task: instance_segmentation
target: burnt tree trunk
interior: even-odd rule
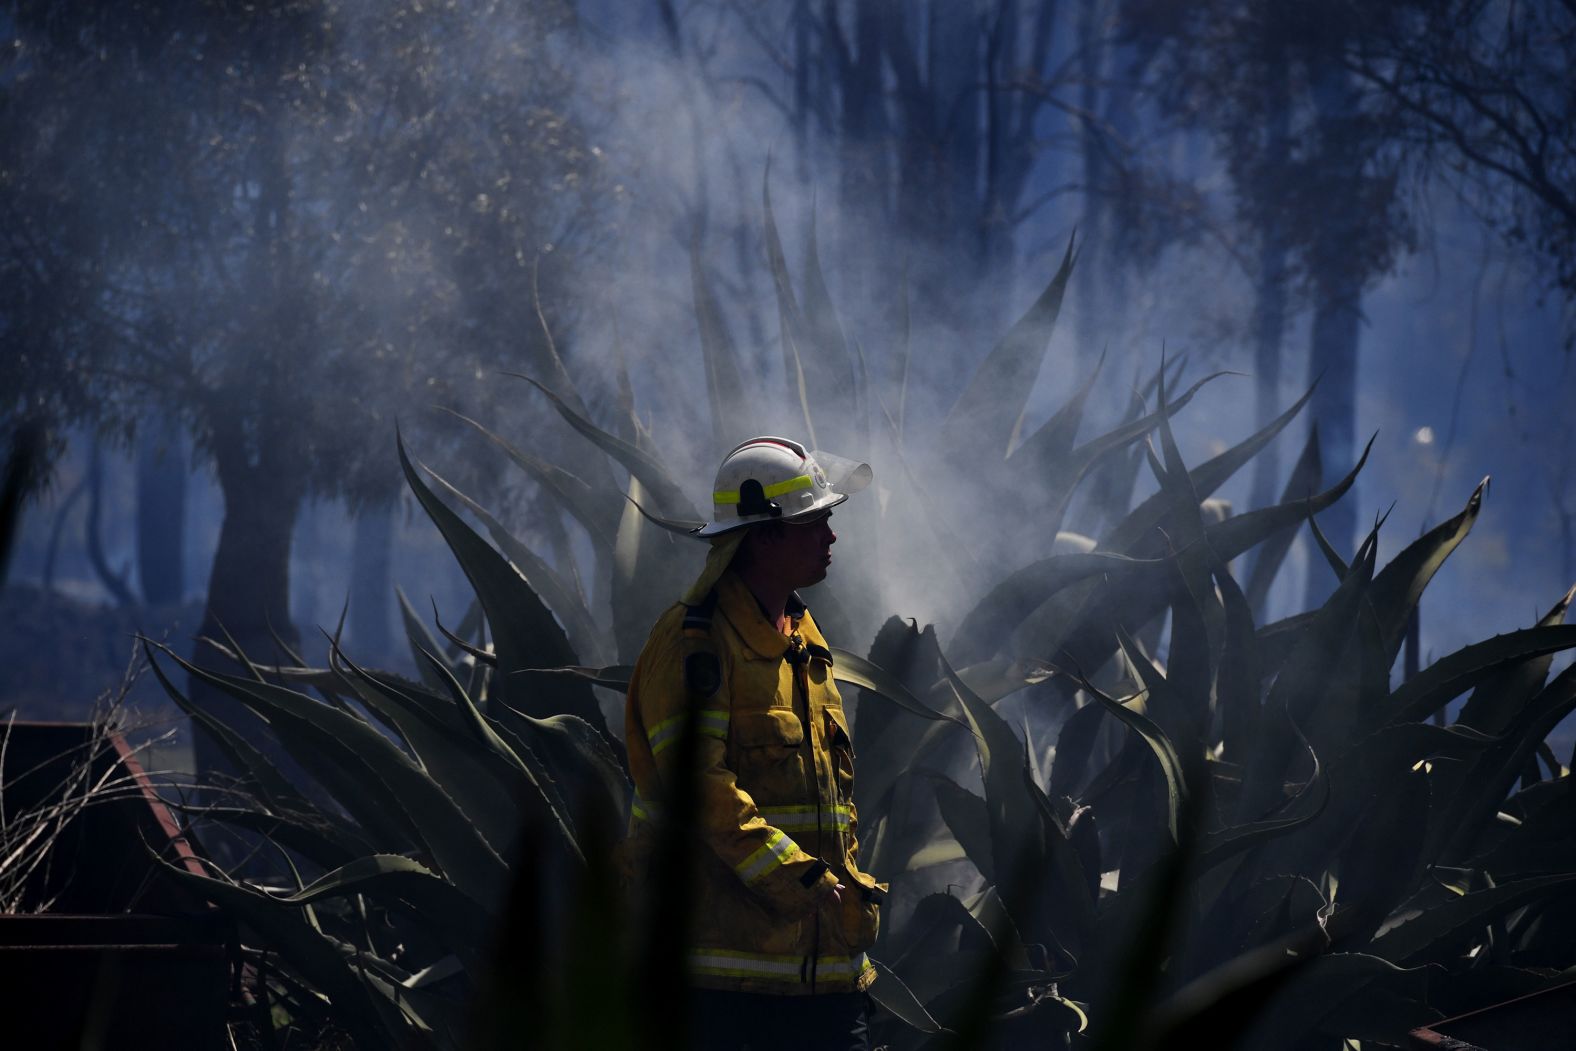
[[[290,473],[273,470],[272,456],[252,463],[237,450],[216,450],[219,482],[224,500],[224,511],[199,636],[223,641],[226,631],[252,660],[269,665],[281,659],[274,638],[275,633],[294,649],[300,638],[289,616],[289,571],[293,530],[305,495]],[[261,746],[260,723],[235,699],[192,678],[189,691],[192,700]],[[205,733],[194,733],[194,761],[199,776],[230,769],[230,765]],[[228,674],[245,673],[200,639],[194,645],[191,661],[200,667]]]
[[[357,660],[382,665],[391,648],[391,559],[394,528],[393,507],[388,504],[364,506],[355,517],[352,562],[351,598],[349,613],[350,641],[363,656]]]
[[[1360,209],[1348,206],[1362,185],[1364,145],[1354,125],[1354,102],[1347,74],[1336,68],[1326,69],[1316,80],[1312,97],[1317,111],[1325,190],[1336,203],[1311,247],[1310,260],[1314,305],[1307,380],[1319,383],[1310,404],[1310,421],[1317,421],[1320,458],[1326,478],[1342,475],[1355,462],[1357,370],[1362,298],[1366,275],[1356,247],[1362,243],[1365,217]],[[1320,526],[1336,551],[1349,558],[1356,547],[1356,500],[1354,494],[1337,502],[1320,516]],[[1334,578],[1317,567],[1309,573],[1305,590],[1307,608],[1319,607],[1334,588]]]
[[[136,489],[137,565],[142,600],[150,607],[167,607],[180,603],[184,596],[184,523],[187,475],[180,432],[166,420],[162,424],[148,423],[139,436],[137,450]]]

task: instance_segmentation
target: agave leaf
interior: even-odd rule
[[[855,798],[860,811],[864,855],[873,871],[889,871],[899,858],[912,856],[920,846],[904,841],[917,823],[909,811],[920,793],[897,789],[904,772],[915,769],[929,749],[957,722],[956,702],[943,695],[930,696],[927,703],[914,700],[929,710],[946,712],[950,719],[919,722],[903,717],[897,704],[880,702],[866,704],[862,692],[853,723],[854,743],[859,759],[859,775],[855,781]],[[892,679],[891,694],[900,689],[910,697],[933,687],[938,677],[939,648],[933,626],[920,631],[916,625],[893,616],[878,633],[865,664]],[[861,665],[838,651],[834,651],[833,677]],[[886,680],[872,673],[868,681],[878,686]],[[923,793],[923,804],[928,808],[931,797]]]
[[[1076,388],[1065,403],[1038,429],[1020,444],[1016,443],[1007,453],[1009,460],[1022,456],[1024,464],[1040,464],[1064,462],[1073,451],[1078,430],[1082,422],[1086,402],[1103,368],[1107,354],[1103,349],[1094,367],[1084,382]]]
[[[602,429],[567,404],[557,393],[530,377],[518,373],[506,372],[510,376],[525,380],[546,396],[557,411],[573,428],[618,462],[649,490],[666,513],[693,518],[698,516],[682,489],[669,475],[665,467],[640,448]]]
[[[1090,755],[1105,712],[1104,706],[1091,701],[1075,711],[1062,725],[1058,735],[1048,789],[1053,794],[1077,798],[1077,790],[1084,780]]]
[[[984,799],[965,789],[952,780],[940,774],[932,774],[938,807],[945,824],[971,861],[990,884],[998,883],[991,839],[989,816]]]
[[[1007,576],[979,601],[961,620],[949,647],[956,660],[963,664],[972,664],[993,657],[1010,631],[1030,613],[1062,589],[1097,575],[1117,575],[1142,567],[1158,567],[1164,560],[1144,560],[1107,552],[1056,554],[1030,564]]]
[[[627,692],[634,670],[633,665],[611,665],[599,668],[580,666],[569,666],[550,668],[535,668],[521,669],[516,673],[523,676],[568,676],[584,680],[592,684],[622,693]]]
[[[1175,441],[1166,400],[1166,389],[1162,378],[1157,395],[1161,417],[1159,430],[1164,458],[1162,491],[1170,494],[1172,505],[1167,542],[1174,547],[1171,640],[1168,651],[1167,688],[1178,696],[1186,713],[1188,735],[1174,740],[1203,743],[1216,664],[1224,632],[1224,612],[1214,590],[1213,573],[1218,561],[1208,542],[1197,496]]]
[[[1222,600],[1224,633],[1216,685],[1216,701],[1221,721],[1223,753],[1232,762],[1251,755],[1260,720],[1260,687],[1263,679],[1251,605],[1223,564],[1213,574]]]
[[[941,423],[940,438],[943,447],[957,450],[975,463],[1004,461],[1019,434],[1028,397],[1042,366],[1043,359],[1056,323],[1075,260],[1075,238],[1070,238],[1058,271],[1036,301],[981,362]]]
[[[1479,929],[1492,920],[1531,903],[1548,894],[1576,884],[1576,873],[1567,873],[1518,880],[1455,897],[1417,915],[1408,917],[1380,932],[1371,945],[1371,951],[1382,958],[1401,964],[1434,958],[1447,946],[1455,944],[1468,933]]]
[[[167,799],[165,805],[186,814],[239,827],[260,834],[276,845],[292,851],[326,869],[335,868],[374,851],[373,846],[351,825],[327,811],[319,810],[309,814],[274,813],[250,808],[218,806],[194,806]]]
[[[1316,709],[1298,717],[1299,725],[1304,725],[1309,739],[1317,750],[1334,755],[1338,748],[1384,725],[1389,695],[1388,656],[1384,653],[1382,631],[1372,605],[1366,595],[1357,604],[1355,629],[1345,647],[1329,665],[1327,688]]]
[[[1250,610],[1262,613],[1275,577],[1295,537],[1295,528],[1288,527],[1275,532],[1258,547],[1244,592]],[[1288,504],[1311,499],[1316,493],[1322,474],[1317,419],[1311,423],[1309,436],[1287,479],[1278,503]]]
[[[1329,798],[1329,793],[1327,788],[1321,802],[1305,813],[1293,818],[1264,820],[1230,827],[1206,834],[1201,843],[1198,870],[1203,872],[1220,865],[1250,850],[1304,827],[1318,818]]]
[[[1463,706],[1457,721],[1489,734],[1502,733],[1534,694],[1543,686],[1554,657],[1551,651],[1509,664],[1491,678],[1479,685]],[[1556,627],[1562,625],[1576,590],[1573,586],[1537,623],[1536,627]]]
[[[451,882],[470,888],[483,900],[496,900],[503,887],[507,869],[464,813],[412,759],[363,720],[298,693],[272,685],[206,671],[161,648],[189,674],[235,698],[266,720],[292,757],[326,786],[349,812],[383,839],[403,848],[410,839],[427,850]]]
[[[1465,647],[1435,662],[1398,687],[1390,697],[1391,720],[1398,722],[1412,722],[1427,718],[1454,698],[1499,673],[1523,663],[1576,646],[1576,625],[1542,625],[1499,635]]]
[[[366,706],[395,725],[430,777],[472,819],[495,852],[506,856],[519,832],[522,808],[529,797],[518,772],[494,752],[478,746],[459,717],[448,715],[454,705],[436,695],[414,696],[365,671],[340,655],[349,670],[348,678]],[[425,649],[417,651],[424,665],[431,659]]]
[[[441,682],[427,664],[419,655],[421,648],[440,653],[441,645],[417,613],[401,588],[396,585],[396,595],[412,656],[421,680],[431,689],[442,689]]]
[[[934,867],[953,863],[968,858],[962,846],[949,836],[943,836],[922,840],[923,844],[895,869],[900,875],[917,874]],[[879,871],[893,871],[893,865],[882,865]],[[876,869],[876,865],[872,861],[871,868]]]
[[[1318,616],[1320,610],[1311,610],[1292,615],[1259,628],[1255,633],[1255,645],[1259,654],[1261,671],[1266,677],[1279,669],[1306,631]]]
[[[1198,500],[1207,498],[1284,429],[1308,402],[1314,392],[1312,388],[1278,417],[1247,439],[1188,472],[1188,479]],[[1100,541],[1102,549],[1134,554],[1138,544],[1149,537],[1152,530],[1164,521],[1171,511],[1172,498],[1162,491],[1150,497],[1131,512]],[[1161,420],[1177,409],[1174,405],[1156,414]]]
[[[933,1014],[951,1026],[948,1037],[935,1037],[922,1046],[928,1051],[963,1051],[992,1046],[1020,1046],[996,1044],[1004,1033],[1016,1030],[1034,1033],[1036,1047],[1043,1040],[1051,1046],[1067,1046],[1073,1034],[1083,1034],[1090,1022],[1082,1006],[1055,993],[1054,975],[1046,971],[1009,969],[1000,951],[959,956],[969,976],[926,1003]]]
[[[1083,688],[1092,694],[1101,705],[1137,735],[1149,749],[1158,764],[1167,796],[1166,824],[1172,843],[1180,843],[1179,820],[1187,801],[1188,791],[1182,762],[1172,742],[1154,722],[1133,708],[1113,698],[1084,680]],[[1129,660],[1136,665],[1140,663],[1150,667],[1147,660],[1131,648],[1131,640],[1123,639],[1121,645]]]
[[[560,811],[572,819],[568,824],[579,831],[578,841],[588,849],[587,834],[595,829],[593,808],[621,831],[626,823],[631,786],[622,749],[612,747],[604,735],[584,720],[568,714],[537,718],[504,705],[495,706],[497,721],[494,726],[529,769],[533,778],[552,799],[554,784],[563,793],[566,805]]]
[[[1155,412],[1126,421],[1109,432],[1077,447],[1060,462],[1042,463],[1031,460],[1025,446],[1010,461],[1012,468],[1028,477],[1048,479],[1042,488],[1050,497],[1050,506],[1039,513],[1036,523],[1042,531],[1060,528],[1065,511],[1079,483],[1110,455],[1142,439],[1159,424],[1159,413]],[[1094,496],[1095,503],[1119,501],[1124,508],[1136,473],[1136,463],[1122,466],[1116,473],[1122,482],[1107,481],[1109,492]],[[1214,380],[1232,373],[1217,372],[1199,380],[1169,405],[1169,412],[1179,412],[1200,389]],[[1137,406],[1141,414],[1142,400]]]
[[[1413,766],[1391,779],[1358,819],[1355,831],[1333,866],[1339,877],[1340,900],[1345,910],[1335,946],[1356,948],[1364,945],[1394,908],[1407,898],[1423,874],[1426,859],[1424,855],[1430,805],[1429,774],[1421,767]]]
[[[430,663],[441,678],[455,707],[460,713],[464,724],[488,753],[501,759],[518,774],[529,779],[530,773],[522,761],[493,730],[459,682],[438,657],[424,650],[421,655]]]
[[[1199,871],[1205,872],[1247,851],[1308,825],[1321,817],[1330,803],[1333,793],[1329,777],[1324,770],[1316,751],[1304,740],[1313,765],[1313,772],[1307,783],[1286,805],[1287,811],[1302,807],[1304,812],[1294,817],[1274,818],[1227,827],[1201,836]],[[1303,798],[1313,797],[1316,790],[1318,794],[1315,801],[1303,807]]]
[[[1198,796],[1188,798],[1188,816],[1177,821],[1179,842],[1165,845],[1155,861],[1136,876],[1124,873],[1121,890],[1101,912],[1094,953],[1081,966],[1090,974],[1090,1003],[1100,1005],[1095,1018],[1093,1046],[1101,1051],[1115,1051],[1135,1046],[1161,980],[1175,923],[1184,908],[1185,895],[1177,893],[1191,852]]]
[[[1235,953],[1294,935],[1330,915],[1330,903],[1318,886],[1305,877],[1286,874],[1273,874],[1261,877],[1244,866],[1233,885],[1217,897],[1208,923],[1222,930],[1218,951],[1204,966],[1213,966],[1226,961]]]
[[[1392,662],[1401,645],[1409,618],[1427,584],[1449,555],[1467,535],[1479,515],[1489,479],[1485,477],[1475,489],[1462,512],[1427,533],[1402,551],[1374,579],[1371,597],[1382,630],[1386,653]]]
[[[1032,780],[1027,753],[1008,724],[970,689],[942,658],[941,667],[973,731],[983,777],[994,868],[1001,880],[998,890],[1024,940],[1062,946],[1076,958],[1092,932],[1096,903],[1089,897],[1081,863],[1054,808]]]
[[[617,522],[622,510],[619,492],[610,488],[593,486],[567,470],[527,454],[476,420],[450,409],[441,409],[446,413],[471,426],[495,444],[534,481],[557,500],[590,534],[599,551],[605,552],[612,547]]]
[[[918,845],[897,842],[892,834],[895,816],[900,816],[903,802],[900,790],[918,763],[922,762],[943,738],[943,732],[957,728],[953,722],[928,722],[917,739],[901,724],[891,727],[873,746],[861,754],[855,788],[855,798],[861,817],[862,852],[868,849],[869,868],[873,871],[888,871],[894,866],[893,857],[911,855]]]
[[[449,694],[468,728],[487,754],[503,760],[507,770],[513,773],[511,786],[512,796],[554,826],[574,862],[585,863],[585,853],[575,837],[574,819],[545,778],[539,777],[523,755],[510,747],[481,713],[460,684],[433,654],[421,654],[435,666],[448,686]],[[567,780],[571,774],[580,774],[581,770],[563,766],[559,780]],[[522,722],[534,729],[534,720],[521,714],[516,727]],[[622,777],[619,786],[619,797],[623,797],[624,782]],[[538,742],[545,734],[533,734]],[[623,807],[617,807],[615,813],[623,813]],[[576,759],[586,758],[577,752]]]
[[[563,631],[520,573],[449,508],[421,481],[406,454],[402,442],[397,440],[398,455],[409,486],[443,535],[472,586],[490,624],[498,658],[496,686],[501,695],[524,708],[553,712],[567,711],[589,719],[606,733],[605,722],[588,685],[569,681],[550,682],[528,693],[510,675],[520,668],[580,664]]]
[[[934,1034],[946,1031],[929,1013],[912,992],[891,970],[877,960],[871,960],[876,972],[876,978],[866,992],[882,1008],[911,1028],[921,1033]]]
[[[559,573],[502,525],[497,518],[430,468],[424,467],[429,476],[443,489],[481,521],[495,544],[552,612],[556,613],[575,651],[591,659],[597,659],[601,646],[601,633],[576,588],[563,580]],[[442,649],[432,645],[430,652],[439,653]]]
[[[1333,1033],[1339,1035],[1363,1024],[1377,1007],[1379,998],[1369,992],[1382,989],[1409,994],[1419,1000],[1427,995],[1433,982],[1444,970],[1436,965],[1405,969],[1375,955],[1351,952],[1331,952],[1314,956],[1263,1003],[1246,1038],[1236,1045],[1256,1051],[1273,1051],[1284,1046],[1287,1034]]]
[[[1200,717],[1206,713],[1195,709],[1191,700],[1175,688],[1171,680],[1156,663],[1145,655],[1131,635],[1124,630],[1117,629],[1118,644],[1124,659],[1142,687],[1142,698],[1131,708],[1152,721],[1164,736],[1172,742],[1187,741],[1189,753],[1203,749],[1198,738],[1202,728],[1199,724]]]
[[[1349,566],[1345,559],[1335,550],[1317,523],[1313,509],[1308,508],[1307,519],[1311,535],[1315,538],[1317,547],[1339,582],[1344,580],[1349,572]]]
[[[251,888],[197,874],[156,858],[169,874],[258,933],[266,945],[277,949],[284,960],[309,983],[314,993],[327,997],[336,1023],[350,1032],[364,1046],[397,1046],[409,1032],[400,1013],[383,998],[372,995],[368,985],[336,948],[334,942],[315,929],[301,912]]]
[[[790,402],[795,402],[800,406],[806,431],[812,448],[818,447],[810,406],[811,401],[802,354],[810,351],[808,326],[794,293],[774,215],[770,192],[770,168],[769,163],[763,175],[762,191],[764,216],[764,235],[769,268],[772,275],[778,304],[787,395]]]
[[[267,681],[262,673],[222,622],[215,618],[218,629],[223,634],[226,645],[221,645],[207,636],[199,636],[198,640],[225,654],[246,670],[249,676],[257,682]],[[348,597],[345,607],[348,611]]]
[[[809,351],[807,375],[809,392],[815,404],[829,417],[841,421],[853,421],[860,433],[857,440],[861,446],[869,440],[864,434],[865,414],[859,411],[853,362],[845,335],[827,287],[820,263],[816,220],[813,207],[808,229],[803,280],[803,317],[806,339],[800,347]]]
[[[1452,803],[1451,820],[1445,827],[1452,834],[1445,852],[1445,860],[1467,856],[1481,829],[1490,821],[1543,740],[1566,715],[1576,708],[1576,665],[1570,665],[1525,705],[1503,737],[1479,759]]]
[[[152,645],[169,651],[161,644],[139,635],[147,663],[170,698],[185,713],[211,738],[238,772],[249,778],[265,802],[277,808],[306,813],[315,809],[279,771],[272,761],[224,722],[195,704],[171,682],[153,656]]]
[[[463,1037],[465,1019],[455,1016],[463,1014],[450,998],[424,989],[413,989],[401,984],[398,968],[390,968],[395,974],[385,974],[382,968],[369,965],[374,958],[371,953],[359,952],[353,957],[361,968],[360,975],[374,993],[386,999],[405,1019],[408,1027],[406,1039],[411,1046],[434,1048],[457,1045]]]
[[[1210,545],[1223,560],[1229,560],[1265,542],[1278,531],[1300,523],[1311,514],[1319,512],[1332,505],[1349,491],[1365,464],[1374,442],[1370,439],[1356,464],[1342,479],[1325,491],[1308,498],[1303,498],[1229,517],[1208,527],[1207,534]]]
[[[1261,1015],[1269,998],[1292,982],[1310,963],[1318,959],[1325,942],[1321,928],[1313,924],[1272,943],[1255,948],[1190,981],[1158,1006],[1147,1024],[1143,1046],[1158,1048],[1211,1046],[1238,1047],[1237,1040]]]
[[[1092,534],[1103,521],[1115,519],[1126,513],[1143,456],[1137,447],[1128,449],[1121,457],[1109,455],[1119,450],[1107,448],[1080,470],[1075,469],[1075,477],[1081,481],[1086,475],[1090,478],[1083,494],[1091,519],[1086,531]],[[1114,434],[1144,418],[1147,401],[1157,386],[1162,369],[1157,368],[1149,381],[1140,388],[1138,384],[1140,369],[1136,371],[1126,410]],[[1028,461],[1048,474],[1062,470],[1059,465]],[[1177,381],[1181,376],[1187,355],[1181,355],[1175,364]],[[1189,398],[1185,395],[1172,406],[1173,411],[1179,411]],[[1064,506],[1071,492],[1059,494]],[[1154,427],[1152,419],[1148,428],[1136,437],[1141,437]]]
[[[913,696],[898,678],[853,652],[834,647],[832,668],[835,681],[861,687],[902,710],[925,719],[962,723],[956,717],[934,710]]]
[[[1140,625],[1159,615],[1165,606],[1166,593],[1153,584],[1160,567],[1133,566],[1131,572],[1101,590],[1086,580],[1054,595],[1015,629],[1011,644],[1017,652],[1057,653],[1065,648],[1092,675],[1114,651],[1111,641],[1115,623]],[[1205,527],[1206,544],[1220,562],[1229,561],[1287,524],[1303,520],[1310,502],[1302,501],[1235,515]],[[1349,490],[1366,461],[1368,449],[1345,477],[1311,501],[1314,508],[1327,507]],[[1280,666],[1275,647],[1266,654],[1265,640],[1260,640],[1261,666],[1267,671]],[[1276,631],[1302,625],[1295,619]],[[1145,552],[1143,547],[1127,552],[1130,556]]]
[[[743,382],[739,367],[737,353],[719,305],[710,287],[701,258],[698,230],[690,242],[691,281],[711,413],[713,444],[720,449],[730,448],[739,439],[730,423],[746,404]]]
[[[920,986],[922,995],[929,996],[953,983],[944,961],[956,953],[994,949],[995,945],[988,925],[956,896],[944,893],[932,893],[920,898],[908,922],[889,936],[894,940],[901,939],[901,953],[891,958],[893,967],[908,975],[911,982]]]
[[[1265,872],[1297,872],[1315,879],[1331,867],[1331,846],[1345,843],[1367,814],[1381,806],[1380,801],[1405,789],[1415,767],[1434,760],[1463,761],[1485,753],[1497,740],[1463,729],[1416,723],[1388,726],[1367,736],[1330,761],[1328,805],[1304,834],[1272,843],[1259,862]],[[1426,823],[1426,797],[1412,823],[1420,828]]]
[[[1136,790],[1151,759],[1148,746],[1137,736],[1124,733],[1121,742],[1112,758],[1087,784],[1079,797],[1080,803],[1114,815],[1120,815],[1130,823],[1129,812],[1133,805],[1129,796],[1112,796],[1124,789]],[[1143,708],[1144,699],[1142,695],[1120,702],[1138,708]],[[1104,713],[1103,705],[1094,704]]]
[[[1318,613],[1287,658],[1263,705],[1268,717],[1262,721],[1261,743],[1245,766],[1243,789],[1238,808],[1239,820],[1258,820],[1270,806],[1278,803],[1287,763],[1295,746],[1294,726],[1305,726],[1329,687],[1328,669],[1347,644],[1372,575],[1377,546],[1377,532],[1372,532],[1365,541],[1351,572]]]
[[[914,621],[891,615],[876,634],[867,656],[868,663],[887,672],[907,689],[912,684],[923,690],[933,684],[936,678],[935,663],[932,658],[929,667],[920,671],[915,666],[920,662],[922,646],[934,651],[934,629],[927,627],[929,642]],[[862,708],[856,712],[853,730],[856,753],[863,754],[879,739],[896,718],[896,713],[888,708],[873,706],[867,710]],[[834,653],[833,676],[843,663]],[[917,678],[924,678],[922,683],[912,683]]]
[[[1473,865],[1501,880],[1564,871],[1576,871],[1576,839],[1570,832],[1570,815],[1576,807],[1576,779],[1567,776],[1542,782],[1518,793],[1499,808],[1520,818],[1520,824],[1512,828],[1490,849],[1472,860]]]
[[[651,625],[671,603],[673,596],[683,594],[704,561],[705,545],[692,539],[680,540],[666,532],[650,527],[641,508],[646,503],[646,491],[640,479],[632,475],[628,481],[628,497],[612,554],[611,596],[613,629],[619,657],[632,663],[643,646]]]
[[[418,862],[400,855],[377,854],[357,859],[330,872],[299,891],[287,894],[267,894],[273,900],[289,906],[306,906],[327,898],[361,894],[379,900],[390,900],[400,902],[419,923],[442,944],[457,955],[472,974],[479,974],[495,923],[492,913],[457,887]]]

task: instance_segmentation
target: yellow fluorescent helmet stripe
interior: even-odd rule
[[[801,475],[786,481],[763,487],[763,494],[766,499],[805,489],[813,488],[814,482],[810,475]],[[721,505],[737,504],[740,500],[739,491],[715,491],[713,495],[714,503]]]
[[[754,883],[785,863],[799,847],[795,842],[779,830],[773,829],[768,835],[765,843],[736,866],[735,871],[746,884]]]
[[[655,756],[677,741],[683,730],[685,715],[681,714],[662,721],[647,732],[648,742]],[[729,712],[724,710],[704,709],[697,714],[697,733],[720,740],[726,740],[730,721]]]

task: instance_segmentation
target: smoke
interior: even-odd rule
[[[712,472],[727,444],[758,432],[810,436],[786,360],[764,237],[766,184],[796,295],[807,296],[811,236],[842,331],[847,376],[809,407],[818,443],[874,464],[878,485],[839,511],[839,576],[829,590],[853,621],[839,644],[861,649],[889,613],[938,624],[943,640],[990,583],[1051,551],[1056,538],[1024,511],[1046,479],[1010,473],[1011,499],[937,441],[938,425],[991,347],[1042,291],[1087,209],[1085,194],[1059,191],[1081,169],[1073,116],[1047,109],[1030,126],[1042,147],[1018,203],[1047,198],[1012,228],[1006,253],[979,254],[966,223],[920,222],[925,210],[892,198],[893,165],[914,164],[916,142],[893,139],[903,98],[888,62],[877,72],[882,119],[851,132],[830,72],[803,79],[791,9],[699,9],[668,25],[657,11],[610,3],[524,9],[477,0],[424,20],[366,3],[337,4],[321,69],[309,68],[307,88],[331,93],[333,105],[295,111],[283,122],[303,238],[326,246],[282,307],[314,319],[314,357],[256,415],[334,437],[308,450],[322,494],[355,507],[398,490],[390,439],[397,418],[417,456],[499,513],[558,567],[585,576],[598,618],[610,618],[607,589],[580,529],[471,431],[431,411],[433,403],[460,410],[571,469],[622,479],[526,385],[498,374],[519,371],[556,385],[537,304],[590,417],[656,452],[704,517]],[[1357,435],[1380,431],[1375,456],[1350,499],[1360,524],[1396,504],[1383,544],[1390,552],[1460,503],[1483,473],[1496,476],[1485,516],[1423,603],[1424,650],[1436,654],[1527,621],[1568,584],[1572,439],[1560,408],[1573,393],[1555,309],[1528,302],[1526,275],[1511,258],[1497,259],[1471,319],[1465,317],[1483,252],[1462,216],[1437,217],[1432,254],[1412,257],[1365,297]],[[1134,149],[1148,169],[1200,187],[1194,231],[1136,258],[1107,232],[1091,231],[1040,369],[995,396],[1031,435],[1107,355],[1079,433],[1085,439],[1110,427],[1160,361],[1187,358],[1186,378],[1250,366],[1245,347],[1253,278],[1229,229],[1224,167],[1204,140],[1133,118]],[[126,267],[199,279],[163,288],[163,311],[209,339],[199,365],[222,370],[247,296],[212,294],[211,260],[243,261],[249,233],[222,213],[209,241],[163,233],[140,240]],[[298,617],[333,623],[350,575],[341,510],[297,534]],[[1174,422],[1185,460],[1194,465],[1252,431],[1251,379],[1226,376],[1204,389]],[[719,303],[742,379],[743,397],[714,427],[695,311],[691,245]],[[419,557],[419,520],[401,538],[395,573],[413,597],[461,594],[456,581],[433,585],[444,559],[435,534]],[[138,128],[182,127],[192,73],[138,88],[149,111]],[[1304,575],[1325,571],[1299,540],[1269,605],[1272,619],[1298,610]],[[1308,332],[1303,310],[1286,331],[1281,404],[1303,393]],[[242,103],[220,94],[202,112],[233,127],[220,152],[250,143]],[[1290,464],[1306,430],[1301,420],[1277,441],[1282,465]],[[923,205],[943,216],[985,176]],[[1247,471],[1216,494],[1245,510]],[[1046,60],[1054,68],[1074,45],[1061,40]],[[1154,491],[1139,469],[1132,499]]]

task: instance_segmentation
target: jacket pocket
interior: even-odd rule
[[[850,869],[841,894],[839,924],[841,939],[850,953],[868,951],[875,943],[879,933],[880,902],[885,896],[885,887],[877,883],[867,874]]]
[[[758,711],[735,712],[732,717],[732,731],[736,743],[742,748],[782,748],[797,749],[804,741],[804,728],[798,716],[793,710],[785,708],[772,708]]]
[[[731,734],[735,752],[735,766],[739,787],[750,794],[758,805],[770,805],[802,801],[805,797],[803,744],[805,740],[804,728],[796,713],[789,708],[770,708],[762,710],[734,712],[731,722]]]

